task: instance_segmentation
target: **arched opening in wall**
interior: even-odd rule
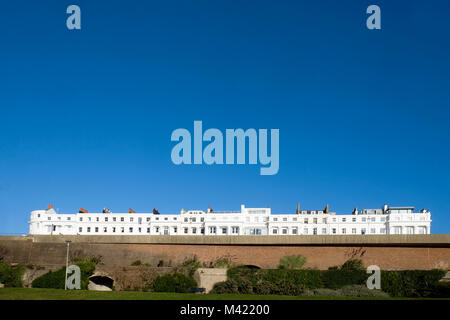
[[[94,275],[89,278],[89,290],[109,291],[113,290],[114,283],[113,279],[107,276],[101,275]]]
[[[254,265],[246,265],[242,266],[250,269],[262,269],[258,266]]]

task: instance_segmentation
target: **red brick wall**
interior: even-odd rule
[[[265,268],[276,268],[281,257],[288,255],[301,254],[307,257],[306,267],[322,269],[341,264],[349,258],[359,258],[363,260],[366,266],[374,264],[385,270],[420,269],[430,269],[438,267],[450,269],[450,248],[428,247],[399,247],[377,246],[366,247],[356,246],[311,246],[299,245],[289,246],[271,245],[267,246],[231,245],[138,244],[137,244],[72,243],[70,247],[71,256],[102,256],[104,265],[117,266],[128,266],[134,261],[139,259],[143,262],[148,262],[155,266],[163,259],[166,265],[170,264],[173,266],[181,262],[186,258],[196,256],[199,260],[208,264],[222,257],[227,257],[237,264],[253,265]],[[25,241],[4,240],[0,242],[0,252],[4,252],[5,260],[9,262],[26,263],[45,265],[64,265],[66,257],[66,245],[62,243],[44,243]]]

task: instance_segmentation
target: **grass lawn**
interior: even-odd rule
[[[238,294],[198,294],[139,292],[127,291],[116,291],[104,292],[98,291],[76,290],[46,289],[29,288],[0,288],[0,300],[308,300],[327,299],[340,300],[359,299],[363,300],[384,299],[398,299],[396,298],[368,298],[328,297],[316,297],[294,296],[268,295]]]

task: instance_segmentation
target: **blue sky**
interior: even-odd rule
[[[0,14],[0,234],[27,233],[30,211],[52,204],[63,213],[76,212],[80,206],[94,212],[108,206],[113,212],[133,210],[150,212],[155,206],[162,213],[178,213],[180,209],[205,209],[210,205],[217,210],[239,210],[240,203],[250,207],[269,206],[277,213],[294,212],[298,201],[303,209],[323,209],[327,203],[337,213],[349,213],[354,208],[379,208],[385,203],[395,206],[408,205],[432,210],[432,233],[450,233],[449,179],[450,49],[448,18],[449,4],[443,1],[149,1],[77,1],[30,1],[2,3]],[[280,128],[280,169],[276,176],[260,176],[259,165],[176,166],[171,161],[171,132],[179,127],[193,130],[193,120],[202,120],[204,128],[255,128]],[[82,12],[82,31],[69,31],[66,27],[66,7],[78,3]],[[381,6],[382,30],[371,31],[365,27],[366,9],[371,3]]]

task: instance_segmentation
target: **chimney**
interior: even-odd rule
[[[49,204],[47,210],[49,210],[53,208],[53,205]]]
[[[208,214],[209,213],[213,212],[213,210],[211,206],[209,206],[207,210]]]
[[[131,208],[130,207],[128,213],[137,213]]]
[[[357,215],[358,214],[358,210],[357,207],[355,207],[352,213],[353,215]]]
[[[324,213],[329,213],[329,208],[328,204],[327,204],[324,210]]]
[[[88,213],[88,211],[82,208],[80,208],[79,211],[79,213]]]
[[[300,214],[300,204],[298,203],[297,205],[296,214]]]

